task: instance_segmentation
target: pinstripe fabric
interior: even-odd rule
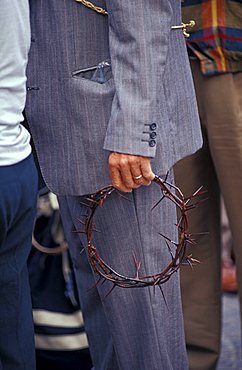
[[[86,246],[86,237],[82,234],[73,233],[73,230],[81,230],[81,225],[77,220],[84,211],[79,197],[60,197],[59,201],[62,213],[70,215],[64,219],[64,229],[71,240],[68,240],[74,262],[74,267],[81,300],[86,330],[95,370],[187,370],[187,360],[184,339],[179,286],[179,274],[174,275],[169,282],[162,287],[166,300],[167,306],[159,289],[148,288],[134,289],[128,289],[116,288],[105,298],[111,287],[108,283],[96,285],[89,265],[84,254],[80,255],[82,245]],[[114,193],[96,214],[96,228],[103,232],[94,234],[94,242],[103,258],[120,273],[134,276],[135,270],[133,259],[133,253],[141,262],[140,274],[144,275],[160,271],[170,262],[170,255],[163,239],[158,235],[159,231],[172,238],[175,233],[174,220],[176,216],[174,207],[170,202],[164,201],[159,209],[151,212],[152,207],[160,197],[160,189],[154,184],[149,188],[143,187],[128,195],[129,201],[123,199]],[[71,218],[75,224],[73,227]]]
[[[29,58],[28,75],[29,90],[26,111],[45,180],[52,191],[60,195],[59,199],[66,236],[70,246],[92,358],[96,370],[187,370],[187,364],[182,321],[178,273],[164,287],[168,308],[159,292],[154,293],[152,289],[116,289],[104,300],[109,287],[104,285],[95,286],[93,276],[84,254],[80,258],[80,248],[87,242],[82,234],[73,233],[73,223],[78,231],[81,227],[77,220],[83,212],[78,195],[88,194],[109,183],[107,159],[110,150],[153,157],[153,171],[163,174],[180,158],[197,150],[202,144],[194,92],[185,42],[181,30],[171,31],[171,26],[181,23],[180,0],[134,0],[126,2],[122,0],[95,0],[96,4],[108,9],[109,17],[101,16],[72,0],[30,0],[31,7],[32,45]],[[135,273],[132,258],[132,251],[142,260],[142,273],[159,271],[166,264],[169,252],[156,231],[161,230],[172,238],[176,238],[174,226],[176,218],[174,207],[165,203],[149,217],[151,207],[156,202],[159,190],[154,187],[138,189],[130,195],[132,202],[123,201],[117,196],[106,203],[101,214],[97,213],[97,226],[102,232],[95,235],[95,242],[104,257],[113,267],[131,275]],[[99,68],[90,68],[111,59],[112,76],[108,73],[106,83],[98,84],[95,75]],[[154,133],[158,136],[151,140]]]
[[[161,0],[136,0],[125,2],[118,0],[96,1],[97,5],[108,8],[109,17],[99,15],[72,0],[31,1],[32,46],[29,57],[28,76],[28,85],[29,91],[26,110],[44,178],[51,191],[60,194],[80,195],[92,192],[110,182],[107,164],[107,158],[110,150],[153,157],[153,167],[155,172],[164,173],[179,159],[197,150],[202,145],[192,80],[183,36],[181,30],[171,31],[171,26],[181,23],[180,0],[165,1]],[[90,80],[89,73],[77,72],[111,58],[113,77],[103,84]],[[154,122],[157,126],[157,137],[151,146],[149,127]]]
[[[183,12],[184,20],[193,19],[196,21],[196,26],[190,31],[191,35],[187,43],[192,52],[198,57],[201,63],[201,69],[203,73],[208,76],[214,75],[219,73],[234,72],[238,72],[242,71],[242,30],[241,26],[242,18],[242,8],[241,1],[237,0],[214,0],[210,1],[204,0],[186,0],[183,7]]]

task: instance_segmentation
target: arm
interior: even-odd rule
[[[113,103],[111,116],[106,135],[104,148],[112,152],[110,156],[110,173],[114,185],[122,190],[127,191],[140,185],[147,185],[153,179],[153,175],[150,164],[150,158],[155,157],[156,147],[156,131],[150,131],[151,125],[155,123],[158,131],[158,103],[160,88],[165,67],[167,53],[172,11],[169,1],[161,0],[132,0],[128,1],[118,0],[106,0],[106,4],[109,15],[110,49],[112,68],[116,92]],[[141,179],[136,181],[131,178],[140,174],[144,175]],[[151,132],[154,138],[150,136]]]

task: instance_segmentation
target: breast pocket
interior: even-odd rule
[[[72,72],[72,77],[76,78],[80,78],[86,80],[87,80],[100,84],[104,84],[112,78],[112,71],[111,64],[110,60],[105,60],[101,62],[98,65],[89,67],[82,69],[76,70]]]
[[[72,110],[72,117],[71,122],[75,124],[77,131],[75,135],[80,135],[80,124],[85,131],[85,135],[83,135],[83,130],[80,139],[85,149],[85,154],[89,159],[92,157],[91,153],[98,153],[101,155],[107,127],[111,114],[112,104],[115,92],[114,82],[112,76],[111,65],[109,61],[103,61],[95,66],[81,69],[73,71],[71,81],[72,100],[71,104]]]

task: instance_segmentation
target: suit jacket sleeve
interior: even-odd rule
[[[111,60],[115,89],[115,95],[112,107],[111,115],[106,134],[104,148],[111,151],[153,157],[155,156],[159,124],[160,113],[159,108],[159,96],[162,92],[161,86],[167,57],[168,41],[171,25],[172,9],[169,1],[161,0],[106,0],[106,5],[109,15],[109,38]]]

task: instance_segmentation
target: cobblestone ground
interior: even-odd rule
[[[238,295],[229,293],[223,295],[223,322],[222,345],[222,349],[220,359],[216,370],[242,370],[242,358],[241,354],[242,346],[241,348],[240,327],[239,304],[238,299]]]

